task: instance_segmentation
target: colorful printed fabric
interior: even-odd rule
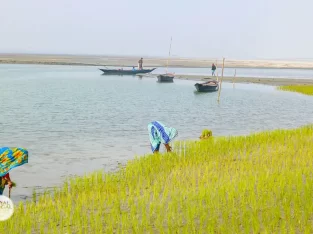
[[[158,121],[154,121],[148,124],[149,137],[152,152],[153,152],[160,149],[159,148],[161,143],[166,144],[167,144],[172,140],[178,135],[178,131],[174,128],[170,127],[167,127],[162,123]]]
[[[26,163],[28,163],[28,152],[26,149],[20,148],[16,148],[2,147],[4,148],[0,148],[0,177],[1,177],[5,175],[11,170],[16,167],[20,166]]]

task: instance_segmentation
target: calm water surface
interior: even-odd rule
[[[147,125],[150,121],[159,120],[178,129],[179,135],[177,139],[197,138],[204,128],[212,129],[214,135],[238,135],[275,128],[292,128],[313,122],[313,98],[299,94],[278,91],[272,86],[240,84],[223,83],[220,104],[216,103],[218,92],[201,94],[195,93],[194,81],[178,80],[171,84],[161,84],[156,82],[156,78],[142,78],[127,76],[102,76],[100,71],[93,67],[50,66],[30,65],[0,65],[0,83],[1,87],[0,98],[0,146],[26,147],[30,153],[29,163],[12,171],[11,177],[19,186],[12,191],[13,200],[18,201],[30,198],[34,187],[40,191],[44,188],[60,185],[66,176],[79,175],[99,169],[109,171],[117,168],[118,163],[124,163],[135,156],[150,153]]]

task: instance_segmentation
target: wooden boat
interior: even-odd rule
[[[157,68],[154,68],[150,69],[134,70],[112,69],[98,69],[101,70],[103,73],[103,75],[129,75],[144,74],[149,73],[155,70]]]
[[[217,81],[213,80],[210,80],[204,83],[196,83],[195,86],[198,92],[213,92],[218,91],[219,87],[219,85]]]
[[[169,83],[173,82],[174,76],[173,74],[167,73],[166,74],[162,74],[157,76],[158,80],[158,82],[162,82]]]

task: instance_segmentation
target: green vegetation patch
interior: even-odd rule
[[[176,142],[173,147],[175,152],[137,157],[117,172],[113,173],[96,172],[84,177],[69,179],[63,187],[55,190],[54,195],[44,194],[38,200],[15,206],[14,214],[10,220],[0,223],[0,233],[150,233],[286,233],[313,233],[313,171],[313,126],[307,126],[298,129],[288,130],[279,130],[238,137],[216,137],[206,141],[196,141]]]
[[[278,87],[279,90],[295,92],[301,93],[307,95],[313,95],[313,85],[292,85],[290,86],[282,86]]]

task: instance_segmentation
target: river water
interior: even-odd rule
[[[12,198],[14,202],[21,201],[31,197],[33,188],[40,192],[49,187],[61,185],[66,176],[80,175],[96,170],[110,171],[116,169],[119,163],[123,163],[137,155],[150,154],[149,140],[147,126],[150,121],[158,120],[178,129],[179,135],[176,139],[197,139],[205,127],[211,129],[214,135],[241,135],[258,131],[282,128],[292,128],[313,122],[313,97],[289,92],[277,91],[275,87],[255,84],[239,84],[223,83],[219,104],[217,100],[218,92],[198,94],[195,90],[195,81],[177,80],[169,84],[156,83],[156,78],[141,78],[133,76],[102,76],[100,71],[93,67],[30,65],[0,65],[0,146],[25,147],[30,151],[29,163],[12,170],[11,176],[18,186],[12,190]]]

